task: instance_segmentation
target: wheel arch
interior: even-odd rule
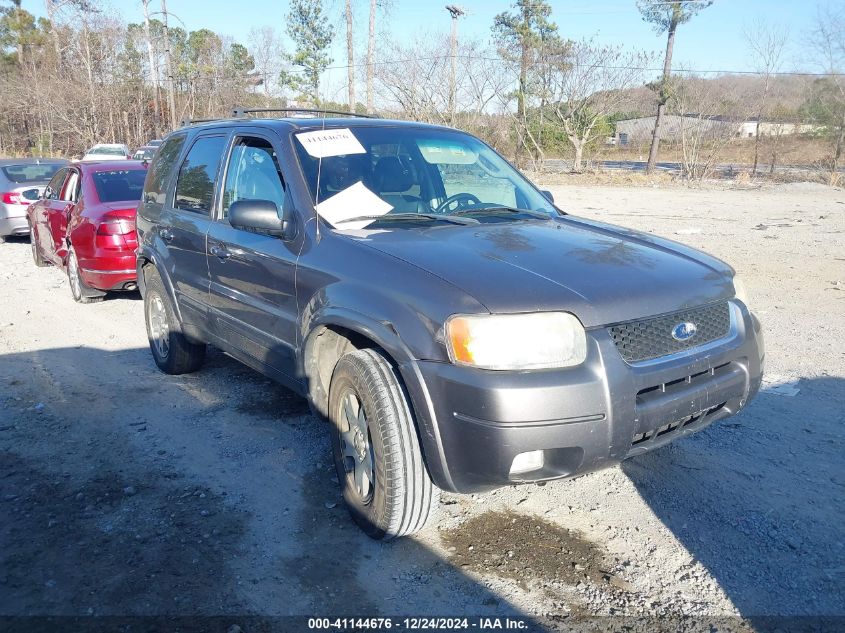
[[[146,276],[151,266],[158,274],[167,292],[179,323],[183,322],[179,304],[176,300],[175,290],[171,280],[164,267],[160,265],[157,256],[153,253],[146,250],[139,250],[136,259],[136,274],[137,286],[143,298],[146,293]]]
[[[449,474],[433,411],[428,405],[427,388],[423,383],[415,358],[389,322],[376,321],[353,311],[334,309],[325,313],[312,321],[312,326],[301,347],[301,371],[305,379],[308,398],[315,412],[328,420],[329,390],[332,376],[337,363],[344,354],[360,349],[373,348],[384,354],[401,379],[400,387],[404,392],[412,415],[426,468],[435,485],[441,488],[453,489],[454,485]]]

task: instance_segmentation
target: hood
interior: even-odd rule
[[[696,306],[733,296],[732,270],[720,260],[675,242],[620,228],[567,216],[549,221],[498,222],[467,226],[440,224],[422,229],[364,230],[355,233],[368,246],[430,272],[467,292],[493,313],[563,310],[575,313],[586,327],[611,324]]]

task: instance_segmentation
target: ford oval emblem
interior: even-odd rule
[[[697,326],[691,322],[681,322],[674,326],[671,333],[673,338],[678,341],[686,341],[694,337],[697,332]]]

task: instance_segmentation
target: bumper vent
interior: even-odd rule
[[[665,356],[700,346],[727,336],[730,330],[730,309],[727,301],[688,310],[684,310],[647,319],[622,323],[608,328],[608,331],[624,360],[629,363],[644,361]],[[695,325],[695,334],[684,340],[677,340],[673,335],[673,330],[681,323],[691,323]]]

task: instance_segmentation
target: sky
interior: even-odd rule
[[[702,70],[745,71],[754,69],[743,36],[743,28],[762,17],[772,24],[789,28],[791,43],[785,70],[807,68],[801,58],[802,42],[811,28],[818,3],[843,4],[845,0],[715,0],[714,4],[678,30],[673,66]],[[631,48],[658,52],[661,56],[665,46],[665,35],[658,36],[640,17],[633,0],[551,0],[552,16],[562,36],[572,39],[593,38],[602,43],[623,43]],[[272,26],[283,33],[288,5],[287,0],[166,0],[174,24],[182,23],[189,30],[207,28],[248,45],[251,27]],[[420,34],[446,34],[450,28],[450,17],[444,6],[455,0],[388,0],[387,16],[380,18],[378,29],[401,41],[411,41]],[[459,36],[488,40],[494,15],[510,9],[513,0],[456,0],[468,13],[459,22]],[[337,66],[345,63],[345,35],[344,0],[323,0],[326,12],[336,29],[333,57]],[[369,0],[352,0],[356,18],[356,45],[365,48]],[[140,0],[110,0],[111,9],[129,22],[140,22],[142,17]],[[24,0],[23,7],[37,15],[44,15],[43,0]]]

